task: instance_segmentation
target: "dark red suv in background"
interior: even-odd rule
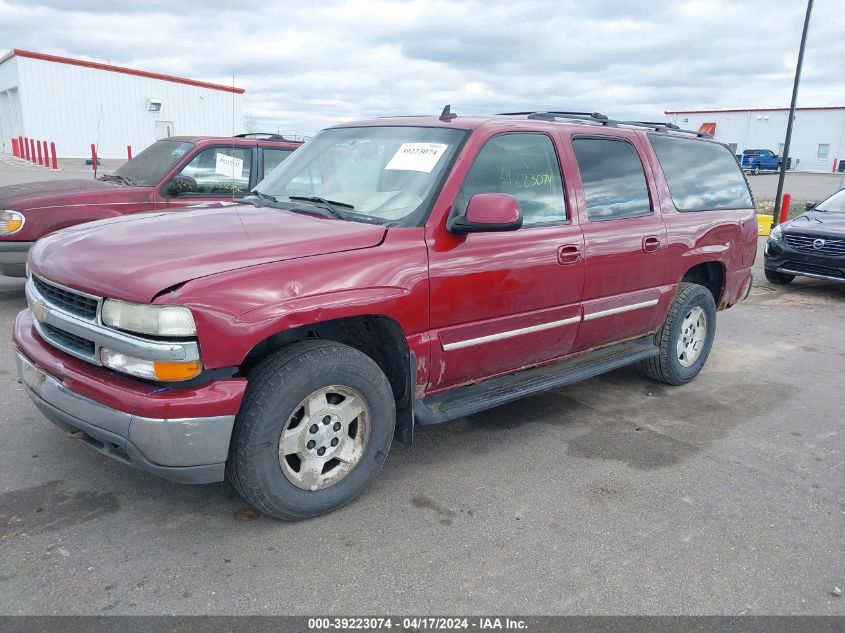
[[[172,137],[157,141],[113,173],[94,179],[77,179],[29,183],[0,187],[0,275],[24,277],[27,253],[36,240],[59,229],[86,222],[140,212],[165,211],[202,202],[225,200],[244,195],[302,143],[271,134],[249,134],[231,138],[197,137]]]

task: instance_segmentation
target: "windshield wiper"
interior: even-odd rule
[[[343,202],[331,200],[317,196],[300,196],[294,195],[287,198],[292,201],[298,201],[316,203],[339,219],[350,220],[350,215],[344,212],[343,208],[354,210],[354,205]]]
[[[255,196],[261,199],[272,202],[278,202],[277,198],[273,196],[264,193],[256,189],[249,192],[249,196]]]

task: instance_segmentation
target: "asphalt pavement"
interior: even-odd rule
[[[0,348],[0,609],[1,614],[807,614],[845,614],[845,598],[833,595],[836,587],[845,589],[845,435],[841,369],[845,360],[845,284],[798,279],[787,287],[766,284],[758,257],[756,283],[747,302],[720,314],[715,347],[703,373],[688,386],[670,388],[650,381],[633,367],[440,426],[418,429],[413,447],[395,444],[376,482],[358,501],[333,514],[300,523],[283,523],[256,515],[226,483],[191,487],[165,482],[113,462],[66,436],[42,417],[17,383],[10,345]],[[0,329],[9,333],[15,314],[25,306],[22,281],[0,278]]]

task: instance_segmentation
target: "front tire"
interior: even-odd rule
[[[791,283],[794,280],[795,276],[778,272],[773,270],[764,269],[764,273],[766,278],[770,283],[778,285],[783,285]]]
[[[384,463],[392,441],[395,422],[395,403],[388,379],[372,359],[354,348],[331,341],[310,340],[295,343],[269,356],[251,372],[243,404],[235,422],[227,467],[227,476],[246,501],[268,516],[289,520],[305,519],[335,510],[352,501],[369,485]]]
[[[716,310],[713,296],[707,288],[697,284],[683,282],[679,284],[677,293],[664,323],[655,336],[655,341],[660,353],[642,362],[643,369],[650,378],[671,385],[679,385],[687,383],[696,377],[704,365],[709,355],[715,337],[716,319]]]

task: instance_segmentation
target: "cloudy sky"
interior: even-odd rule
[[[211,0],[129,0],[121,3],[96,0],[0,0],[0,48],[22,48],[230,84],[232,75],[244,89],[243,114],[257,121],[256,128],[309,134],[338,121],[394,114],[435,113],[449,102],[458,114],[534,109],[598,110],[612,116],[661,119],[665,109],[788,105],[805,5],[804,0],[728,1],[649,0],[645,1],[599,0],[445,1],[441,0],[293,2],[282,0],[270,3]],[[798,105],[845,105],[845,1],[816,0]]]

